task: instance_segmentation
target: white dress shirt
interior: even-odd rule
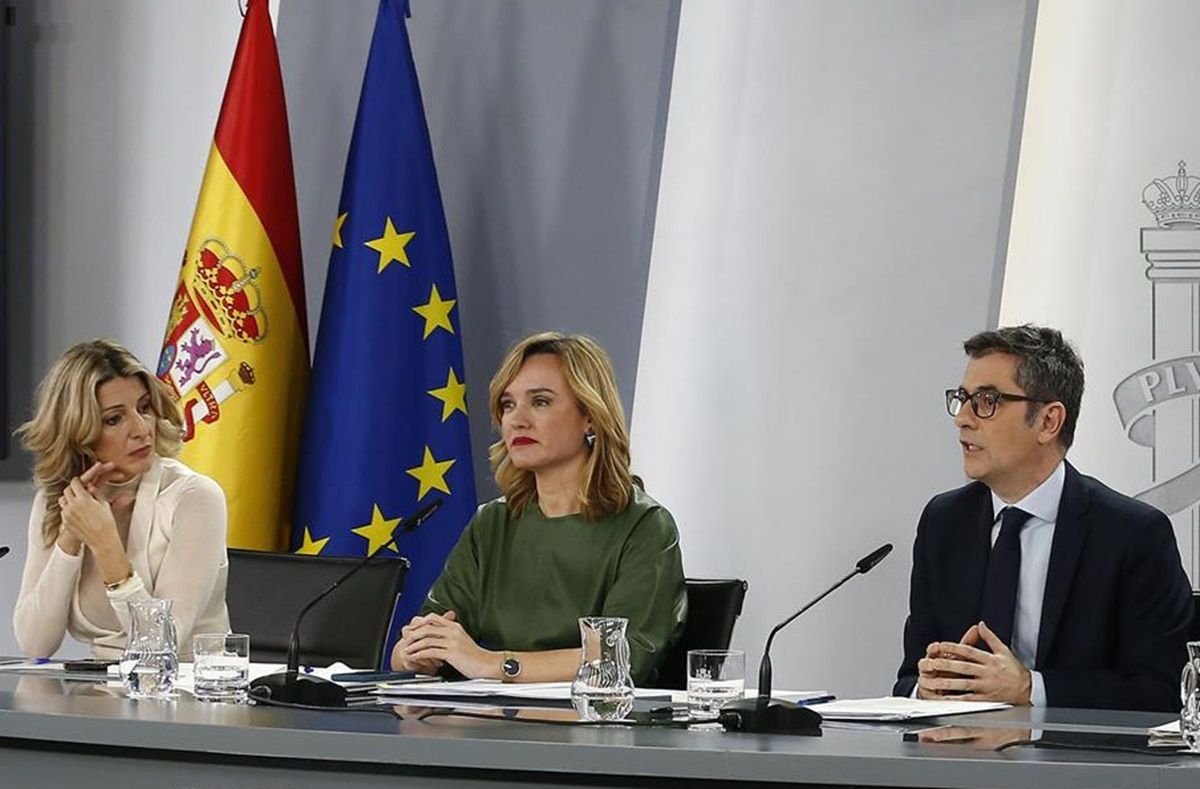
[[[993,546],[1000,533],[1001,510],[1011,505],[1032,515],[1022,528],[1019,535],[1021,555],[1012,642],[1009,646],[1023,665],[1031,671],[1031,706],[1046,707],[1044,681],[1039,671],[1033,670],[1036,659],[1045,587],[1057,516],[1065,479],[1065,463],[1061,461],[1048,478],[1036,488],[1017,502],[1007,503],[993,492],[992,497],[994,521],[991,534]]]

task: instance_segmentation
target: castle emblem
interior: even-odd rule
[[[198,425],[215,423],[220,417],[222,403],[255,382],[255,372],[248,363],[235,360],[239,347],[261,343],[267,335],[268,322],[257,280],[259,270],[248,266],[219,239],[211,238],[199,246],[190,275],[181,278],[172,305],[167,332],[156,373],[182,405],[185,427],[184,442],[193,438]]]

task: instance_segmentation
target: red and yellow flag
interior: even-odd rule
[[[240,34],[171,310],[157,374],[177,397],[186,426],[181,461],[218,481],[226,495],[229,515],[228,543],[231,547],[275,550],[287,548],[295,466],[309,368],[305,299],[294,180],[281,71],[266,0],[251,0]]]

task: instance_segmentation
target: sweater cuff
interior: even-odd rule
[[[114,605],[147,596],[147,592],[143,582],[139,575],[135,571],[131,571],[130,577],[116,589],[112,590],[106,590],[106,594],[110,602]]]
[[[48,565],[52,568],[52,572],[57,572],[68,571],[77,573],[81,569],[83,558],[83,549],[81,548],[78,554],[73,556],[67,553],[55,542]]]

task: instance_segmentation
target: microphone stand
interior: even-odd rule
[[[770,650],[777,633],[856,575],[865,574],[883,559],[893,548],[889,542],[859,561],[854,569],[792,615],[774,627],[769,634],[760,664],[758,682],[758,694],[756,698],[733,701],[722,706],[718,719],[726,730],[756,733],[784,733],[811,736],[821,736],[821,716],[810,708],[787,700],[772,698],[772,668]]]
[[[314,675],[299,672],[300,645],[299,632],[301,621],[309,611],[348,579],[367,565],[391,545],[397,535],[413,531],[423,524],[442,504],[444,500],[437,499],[400,523],[392,533],[392,539],[382,545],[348,571],[311,601],[300,611],[290,635],[286,670],[255,679],[250,685],[251,698],[264,696],[274,702],[324,707],[345,707],[347,695],[346,689],[337,683]]]

